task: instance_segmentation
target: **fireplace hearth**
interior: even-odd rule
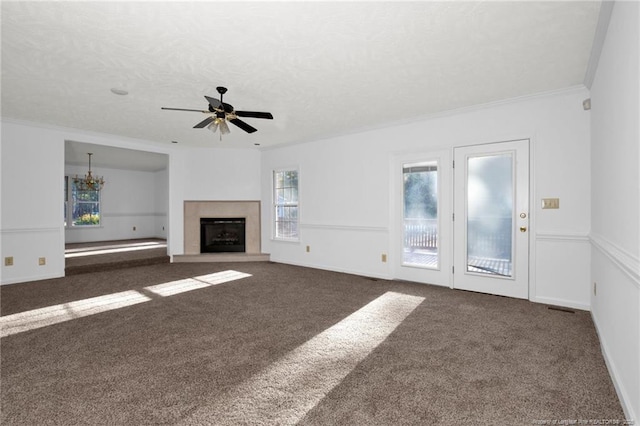
[[[200,253],[221,253],[246,252],[246,218],[200,218]]]

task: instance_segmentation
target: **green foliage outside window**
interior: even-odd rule
[[[79,225],[99,225],[100,223],[100,215],[96,214],[83,214],[83,215],[75,219],[73,224],[74,226]]]

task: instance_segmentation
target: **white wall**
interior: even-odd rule
[[[63,178],[65,174],[64,153],[64,141],[69,140],[168,154],[172,152],[172,147],[163,148],[151,142],[46,125],[8,119],[3,119],[1,144],[2,208],[0,230],[2,253],[2,267],[1,284],[9,284],[64,276],[64,255],[65,233],[63,222]],[[162,179],[166,180],[168,175],[166,170],[164,176],[151,174],[151,205],[143,211],[154,213],[152,222],[156,222],[155,198],[161,203],[167,199],[166,191],[154,186]],[[121,213],[130,213],[129,207],[134,201],[130,196],[125,203],[116,202],[117,210],[110,210],[114,213],[112,220],[120,220]],[[119,182],[122,171],[95,169],[97,173],[109,174],[113,184]],[[4,259],[8,256],[14,256],[14,266],[4,266]],[[46,265],[38,266],[39,257],[46,257]],[[87,171],[81,167],[77,174],[83,174]],[[134,224],[127,222],[127,227]]]
[[[166,198],[163,193],[167,191],[166,173],[137,171],[98,167],[93,166],[92,170],[95,176],[102,176],[105,180],[105,185],[101,192],[101,223],[99,227],[68,227],[65,232],[65,243],[104,241],[143,238],[164,238],[164,233],[158,229],[158,218],[166,217],[168,205],[163,205],[162,200]],[[76,175],[83,177],[87,170],[87,166],[65,165],[65,174],[71,177]],[[156,196],[162,199],[156,202]]]
[[[213,149],[195,148],[185,152],[184,160],[186,166],[183,177],[184,191],[185,200],[256,200],[260,198],[260,154],[259,150],[235,149]]]
[[[64,161],[64,139],[60,133],[11,123],[3,122],[0,142],[2,185],[1,189],[2,205],[1,239],[2,251],[2,284],[51,278],[63,276],[64,266],[63,189]],[[4,266],[4,257],[13,257],[14,266]],[[40,267],[38,261],[40,257],[46,257],[46,264]]]
[[[3,248],[2,239],[3,241],[2,232],[3,227],[2,224],[2,208],[3,204],[2,201],[2,197],[0,196],[0,261],[2,266],[0,266],[0,283],[2,283],[4,259],[3,253]],[[2,161],[2,151],[3,153],[2,144],[2,135],[0,135],[0,165],[3,170]],[[5,191],[2,186],[3,180],[3,175],[0,168],[0,195]]]
[[[14,283],[64,276],[63,178],[65,174],[64,155],[64,141],[69,140],[167,154],[169,163],[168,170],[151,173],[92,167],[93,172],[104,176],[107,182],[103,191],[104,228],[67,231],[70,241],[90,241],[153,236],[167,237],[170,255],[184,253],[183,240],[183,212],[185,200],[260,200],[260,154],[259,150],[206,148],[189,148],[178,145],[164,147],[153,142],[7,119],[2,119],[1,156],[2,207],[1,218],[2,256],[14,256],[14,266],[6,267],[2,264],[2,284]],[[68,166],[65,172],[83,174],[87,171],[82,167]],[[145,191],[128,185],[131,180],[143,180]],[[47,257],[46,266],[38,266],[38,257]]]
[[[171,224],[169,240],[171,255],[184,254],[184,201],[223,200],[260,200],[260,154],[259,150],[206,148],[181,148],[172,155],[170,161],[171,179],[169,185],[169,197]]]
[[[300,168],[300,243],[271,241],[271,209],[263,217],[263,251],[270,253],[274,261],[310,266],[386,278],[394,278],[392,243],[397,237],[390,213],[390,165],[395,157],[413,152],[428,152],[460,146],[520,139],[530,139],[532,200],[530,213],[531,247],[531,300],[585,309],[589,308],[590,146],[589,112],[583,110],[582,101],[590,95],[586,88],[576,88],[561,92],[488,105],[376,130],[286,147],[264,150],[262,160],[262,193],[263,207],[271,204],[271,174],[273,169],[294,166]],[[560,210],[541,210],[540,199],[544,197],[559,197]],[[381,262],[381,253],[389,253],[389,263]],[[308,244],[312,250],[308,253],[304,250]]]
[[[166,169],[155,172],[153,180],[154,184],[154,206],[153,210],[155,214],[154,219],[154,237],[167,239],[169,223],[168,221],[169,201],[169,174],[168,169]]]
[[[637,420],[640,413],[640,179],[640,132],[639,41],[640,8],[638,2],[615,2],[591,91],[592,107],[592,185],[591,272],[593,282],[597,283],[596,292],[591,292],[592,315],[598,331],[603,352],[627,417]]]
[[[372,276],[389,277],[387,266],[379,261],[380,253],[387,253],[389,210],[388,195],[388,153],[379,141],[371,140],[371,149],[363,150],[369,139],[366,134],[298,145],[286,148],[263,151],[262,165],[263,251],[271,254],[271,260]],[[271,237],[272,170],[284,167],[299,167],[300,243],[273,241]],[[310,245],[310,253],[305,252],[305,245]]]

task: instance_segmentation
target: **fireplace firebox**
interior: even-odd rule
[[[201,253],[246,252],[245,232],[246,218],[200,218],[200,245]]]

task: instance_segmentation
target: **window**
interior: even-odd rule
[[[439,265],[438,246],[438,196],[437,175],[438,171],[437,162],[429,162],[403,165],[403,223],[404,227],[403,264],[413,266],[437,269]]]
[[[273,173],[274,191],[274,238],[288,240],[298,240],[298,170],[280,170]]]
[[[76,187],[73,177],[65,176],[64,181],[65,210],[64,215],[65,227],[92,226],[99,226],[101,221],[100,206],[100,191],[88,190],[81,190]]]

